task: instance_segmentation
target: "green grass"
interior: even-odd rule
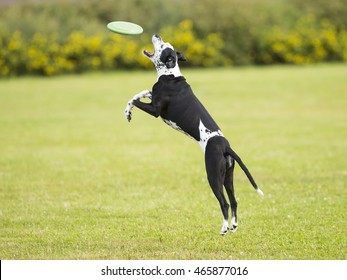
[[[218,236],[222,220],[219,206],[207,183],[201,149],[194,141],[166,126],[163,122],[135,109],[130,125],[122,115],[127,101],[135,94],[144,89],[150,89],[156,78],[155,72],[126,72],[45,78],[30,77],[0,81],[0,259],[346,259],[347,164],[347,64],[298,67],[245,68],[202,70],[182,70],[195,92],[217,121],[234,148],[243,159],[265,194],[263,200],[253,189],[239,167],[235,170],[236,195],[239,203],[239,230],[223,237]]]

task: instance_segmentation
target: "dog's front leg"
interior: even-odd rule
[[[153,102],[153,99],[151,103],[146,103],[142,102],[139,100],[134,100],[133,103],[135,106],[147,113],[155,117],[158,117],[160,114],[161,110],[161,106],[160,102]]]
[[[125,110],[125,116],[129,122],[132,118],[132,115],[131,110],[133,109],[134,105],[134,101],[137,101],[142,98],[146,98],[152,99],[152,96],[150,91],[149,90],[145,90],[137,94],[128,102],[126,107]]]

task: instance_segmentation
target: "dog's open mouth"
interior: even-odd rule
[[[143,50],[143,54],[149,58],[150,58],[154,56],[154,52],[151,52],[147,50]]]

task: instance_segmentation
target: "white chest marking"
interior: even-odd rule
[[[200,119],[199,128],[199,130],[200,140],[196,142],[198,142],[204,153],[209,139],[215,136],[224,136],[222,132],[220,130],[216,131],[212,131],[205,127],[205,126]],[[173,128],[183,133],[189,137],[195,140],[193,137],[186,132],[181,129],[177,124],[169,120],[167,120],[163,119],[164,122]]]

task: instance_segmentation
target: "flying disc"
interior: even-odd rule
[[[140,26],[134,23],[123,21],[114,21],[107,24],[107,28],[111,31],[117,33],[127,35],[137,35],[142,33],[143,32],[143,28]]]

